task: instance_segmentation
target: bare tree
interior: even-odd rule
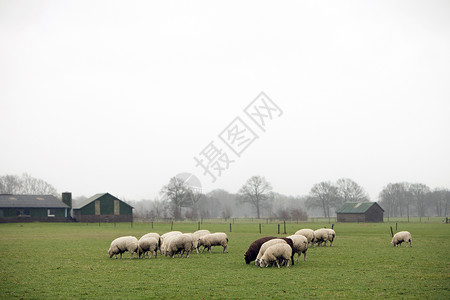
[[[306,202],[307,207],[312,208],[319,207],[323,209],[324,217],[330,217],[330,208],[335,207],[337,202],[338,196],[338,191],[337,187],[330,182],[321,182],[316,184],[312,187],[307,201]]]
[[[430,197],[431,203],[435,206],[435,210],[436,216],[447,216],[447,210],[450,203],[450,190],[449,190],[445,188],[437,188],[430,193]]]
[[[263,205],[271,199],[273,199],[272,188],[271,184],[263,177],[259,176],[254,176],[247,180],[244,186],[240,189],[238,193],[240,197],[240,200],[244,203],[249,203],[255,208],[256,212],[257,218],[260,218],[260,213],[262,205]]]
[[[411,184],[409,188],[410,194],[412,198],[416,205],[418,216],[421,217],[425,216],[425,212],[426,208],[425,203],[426,201],[429,197],[430,192],[430,188],[424,184],[418,183],[414,184]]]
[[[337,181],[337,188],[339,203],[336,203],[340,205],[346,202],[366,202],[370,200],[368,195],[361,186],[352,180],[347,178],[342,178]]]
[[[409,184],[402,182],[404,183],[390,183],[380,192],[379,197],[380,203],[387,211],[388,218],[389,217],[401,216],[404,209],[403,205],[405,205],[408,201],[407,197],[409,197],[408,193]]]
[[[188,207],[192,205],[191,191],[187,185],[183,180],[176,177],[170,178],[169,184],[163,187],[161,191],[161,194],[165,195],[170,202],[172,209],[172,216],[177,220],[182,219],[181,210],[182,207]]]

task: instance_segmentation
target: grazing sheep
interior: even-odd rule
[[[207,235],[205,234],[210,234],[212,233],[208,230],[198,230],[193,233],[193,246],[196,251],[197,255],[199,253],[198,248],[198,239],[202,236]]]
[[[167,238],[168,238],[174,235],[182,234],[182,232],[178,231],[170,231],[160,236],[160,252],[161,254],[165,254],[164,251],[165,246],[167,246],[165,242],[166,242]]]
[[[228,243],[228,238],[226,234],[221,232],[217,232],[219,233],[214,233],[205,235],[200,237],[198,240],[198,247],[203,246],[201,253],[206,249],[204,248],[208,248],[208,250],[211,254],[211,247],[214,246],[223,246],[223,253],[226,251],[228,253],[227,247]]]
[[[181,258],[184,252],[186,253],[186,258],[188,258],[190,253],[191,253],[193,246],[192,234],[180,234],[178,235],[174,235],[169,239],[171,240],[167,241],[168,245],[166,249],[165,255],[173,258],[175,254],[181,253]]]
[[[123,236],[125,237],[120,237],[112,241],[108,252],[108,253],[111,259],[114,255],[117,260],[117,255],[120,254],[120,258],[122,258],[122,254],[127,251],[130,252],[131,256],[130,258],[132,258],[135,251],[138,255],[138,241],[136,237],[130,236]]]
[[[277,238],[273,236],[269,236],[267,237],[263,237],[259,239],[258,239],[251,243],[247,251],[244,256],[244,257],[246,264],[250,264],[251,261],[255,260],[257,256],[262,245],[263,244],[268,241],[272,239],[273,239]]]
[[[276,244],[271,246],[267,248],[264,254],[261,258],[260,262],[260,266],[261,268],[266,267],[270,264],[276,263],[279,269],[280,267],[280,263],[281,261],[281,265],[286,264],[286,267],[289,267],[289,258],[292,257],[292,249],[288,244],[284,244],[280,243],[281,244]]]
[[[301,235],[305,236],[310,244],[311,245],[313,244],[314,238],[314,230],[310,229],[300,229],[302,230],[298,230],[294,235]]]
[[[154,253],[156,259],[157,257],[158,241],[156,238],[149,236],[144,236],[139,239],[139,244],[138,242],[139,248],[138,257],[140,258],[142,253],[142,256],[144,259],[147,252],[149,256],[149,260],[153,255]]]
[[[327,240],[325,240],[324,246],[326,246],[328,240],[330,243],[330,247],[331,247],[336,235],[335,231],[332,229],[331,229],[323,228],[328,231],[328,236]]]
[[[281,243],[283,244],[287,244],[287,243],[284,239],[276,238],[274,239],[272,239],[262,244],[259,251],[255,261],[255,265],[258,266],[260,265],[260,260],[262,256],[263,256],[265,252],[270,246]]]
[[[302,235],[295,235],[297,234],[286,237],[289,238],[293,241],[293,247],[294,245],[293,251],[294,249],[293,254],[297,253],[298,254],[297,261],[296,259],[297,263],[302,252],[304,256],[304,261],[306,261],[306,252],[308,248],[308,241],[306,237]]]
[[[152,233],[148,233],[142,236],[141,238],[148,237],[154,237],[158,242],[158,250],[160,246],[160,235],[157,233],[150,232]]]
[[[407,248],[408,246],[408,242],[410,247],[412,247],[412,238],[410,232],[406,231],[400,231],[394,235],[391,242],[394,247],[401,245],[402,242],[406,242]]]
[[[331,232],[329,230],[331,229],[322,228],[315,231],[314,232],[314,241],[313,245],[317,244],[318,246],[322,246],[322,242],[324,246],[326,246],[326,242],[330,240],[330,244],[334,240],[334,236],[331,236]]]

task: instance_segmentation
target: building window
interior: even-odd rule
[[[20,209],[16,211],[16,215],[20,217],[20,216],[24,216],[29,217],[30,215],[30,211],[28,210],[22,209]]]
[[[120,215],[120,205],[119,200],[114,200],[114,215]]]
[[[0,217],[4,217],[4,210],[2,209],[0,209]]]
[[[95,215],[100,215],[100,200],[96,200],[95,203]]]
[[[55,209],[48,209],[48,217],[55,217]]]

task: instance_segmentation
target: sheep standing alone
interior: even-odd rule
[[[304,261],[306,261],[306,252],[308,248],[308,241],[306,237],[302,235],[295,235],[297,234],[286,237],[289,238],[293,241],[293,247],[294,245],[293,251],[294,249],[293,254],[297,253],[298,254],[297,261],[296,259],[297,263],[302,252],[304,256]]]
[[[286,263],[286,267],[289,267],[289,258],[292,257],[292,249],[288,244],[284,244],[280,243],[281,244],[276,244],[271,246],[267,248],[264,254],[261,258],[260,263],[260,267],[266,267],[270,264],[276,263],[279,269],[280,267],[280,260],[282,265]]]
[[[310,229],[302,229],[295,232],[294,236],[295,235],[301,235],[305,236],[310,244],[311,245],[313,245],[314,237],[314,230]]]
[[[410,247],[412,247],[412,238],[410,232],[406,231],[400,231],[394,235],[391,242],[394,247],[400,245],[400,247],[402,242],[406,242],[407,248],[408,246],[408,242]]]
[[[276,239],[272,239],[262,244],[259,251],[257,256],[255,260],[255,265],[258,266],[260,265],[260,261],[265,252],[270,246],[281,243],[283,244],[287,244],[288,243],[284,240],[279,238],[274,238]]]
[[[219,233],[214,233],[205,235],[200,237],[198,240],[198,247],[203,246],[203,248],[201,252],[202,254],[206,247],[211,254],[211,247],[214,246],[223,246],[223,253],[226,251],[228,253],[227,247],[228,243],[228,238],[226,234],[221,232],[217,232]]]
[[[197,255],[199,253],[198,248],[198,239],[202,236],[207,235],[205,234],[210,234],[212,233],[208,230],[198,230],[193,233],[193,247],[196,251]]]
[[[141,256],[141,254],[144,259],[147,252],[149,255],[149,260],[153,255],[154,253],[156,259],[157,257],[158,241],[156,238],[149,236],[144,236],[139,239],[139,250],[138,255],[139,259]]]
[[[190,253],[191,253],[193,246],[192,234],[178,234],[180,235],[175,235],[169,239],[171,240],[169,241],[168,242],[168,246],[167,246],[165,255],[173,258],[175,254],[181,253],[181,257],[185,251],[186,255],[186,258],[188,258]]]
[[[259,239],[258,239],[251,243],[247,251],[244,255],[244,257],[246,264],[250,264],[251,261],[255,260],[257,256],[262,245],[263,244],[268,241],[272,239],[273,239],[277,238],[273,236],[269,236],[267,237],[263,237]]]
[[[122,254],[127,251],[130,252],[131,256],[130,258],[132,258],[135,251],[138,255],[138,247],[139,247],[137,238],[132,236],[126,236],[122,237],[119,237],[112,241],[108,252],[108,253],[111,259],[114,255],[117,260],[117,255],[120,254],[120,258],[122,258]]]

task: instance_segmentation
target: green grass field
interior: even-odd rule
[[[107,251],[112,240],[121,235],[133,235],[138,238],[148,232],[164,233],[171,230],[171,225],[166,223],[147,224],[143,223],[102,224],[70,223],[44,223],[0,224],[0,299],[24,298],[43,299],[65,298],[110,299],[182,299],[232,299],[287,298],[291,299],[308,298],[338,298],[371,299],[377,298],[450,299],[450,224],[434,223],[398,223],[398,230],[409,230],[413,238],[413,248],[392,248],[389,225],[395,227],[395,223],[371,224],[335,224],[336,238],[333,247],[310,248],[307,253],[307,262],[300,261],[289,268],[262,268],[245,264],[243,255],[251,242],[262,236],[277,235],[277,223],[262,224],[262,234],[259,234],[259,224],[255,222],[235,222],[230,233],[229,222],[214,223],[203,222],[202,229],[227,232],[229,239],[229,254],[222,254],[221,247],[213,248],[213,253],[193,254],[188,259],[161,257],[149,260],[129,259],[129,254],[125,252],[123,260],[109,258]],[[329,223],[287,223],[287,234],[293,234],[297,229],[331,227]],[[173,229],[191,233],[198,229],[196,223],[175,223]]]

